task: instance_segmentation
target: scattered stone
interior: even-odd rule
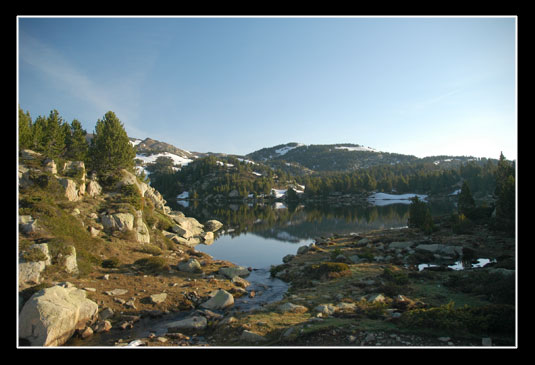
[[[202,272],[202,269],[200,264],[196,259],[192,258],[185,262],[180,262],[177,266],[178,270],[186,272]]]
[[[109,291],[105,291],[104,293],[110,296],[117,296],[126,294],[129,291],[126,289],[116,289]]]
[[[250,274],[250,272],[247,267],[241,266],[237,266],[235,267],[231,267],[223,268],[219,269],[218,273],[228,278],[229,279],[231,279],[236,276],[244,277]]]
[[[157,304],[161,303],[165,301],[167,297],[167,293],[161,293],[159,294],[154,294],[149,297],[152,304]]]
[[[286,312],[303,313],[308,311],[308,308],[302,305],[297,305],[289,302],[279,306],[278,309],[282,312]]]

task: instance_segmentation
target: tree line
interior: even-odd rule
[[[38,116],[33,122],[29,112],[24,112],[19,106],[19,122],[18,127],[19,149],[30,149],[41,153],[48,158],[56,160],[64,159],[69,160],[83,161],[89,171],[93,171],[101,178],[112,175],[121,169],[134,170],[135,149],[130,142],[123,125],[114,112],[108,111],[102,118],[97,120],[93,136],[88,142],[87,131],[82,128],[81,122],[76,119],[69,123],[62,118],[57,110],[52,110],[48,116]]]

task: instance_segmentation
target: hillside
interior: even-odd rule
[[[271,166],[285,164],[306,169],[310,172],[348,172],[383,165],[391,166],[399,164],[421,162],[432,162],[441,167],[448,168],[458,166],[462,162],[466,162],[474,159],[473,157],[459,156],[440,156],[420,158],[411,155],[383,152],[369,147],[353,144],[304,145],[300,143],[292,142],[258,150],[245,156],[249,159],[262,162]]]

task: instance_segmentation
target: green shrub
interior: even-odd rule
[[[323,277],[330,279],[337,278],[343,276],[352,275],[348,265],[344,263],[334,262],[324,262],[320,264],[314,264],[306,268],[305,272],[310,278],[315,279],[319,279]]]
[[[153,257],[139,259],[133,263],[138,266],[143,270],[151,272],[156,272],[165,270],[169,269],[169,265],[166,259],[162,257],[157,257],[151,256]]]
[[[102,261],[101,266],[104,268],[116,268],[120,266],[120,262],[118,258],[114,257],[113,258],[104,260]]]
[[[122,195],[121,201],[128,204],[132,205],[136,210],[143,210],[143,199],[141,193],[136,185],[132,184],[127,184],[129,185],[124,185],[120,188],[120,192]]]
[[[474,225],[471,220],[461,213],[462,214],[453,214],[451,218],[451,223],[452,231],[457,234],[466,234],[471,232],[473,228]]]
[[[162,249],[155,245],[151,244],[146,244],[141,247],[140,251],[144,253],[150,254],[154,256],[158,256],[162,254]]]
[[[404,326],[411,328],[423,328],[443,330],[458,333],[458,331],[464,331],[476,334],[483,334],[494,333],[511,334],[514,332],[515,320],[515,309],[513,305],[494,304],[482,306],[474,307],[465,306],[461,308],[455,308],[454,301],[442,306],[424,309],[416,309],[405,312],[400,319],[400,323]]]

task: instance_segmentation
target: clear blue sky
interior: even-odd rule
[[[157,139],[191,151],[245,154],[261,148],[289,142],[312,144],[355,143],[383,151],[410,154],[420,157],[443,154],[498,158],[501,150],[509,160],[517,157],[516,18],[512,17],[318,17],[133,18],[19,17],[18,22],[18,103],[34,119],[55,109],[69,122],[77,118],[88,132],[93,132],[96,121],[109,110],[115,111],[130,137]]]

